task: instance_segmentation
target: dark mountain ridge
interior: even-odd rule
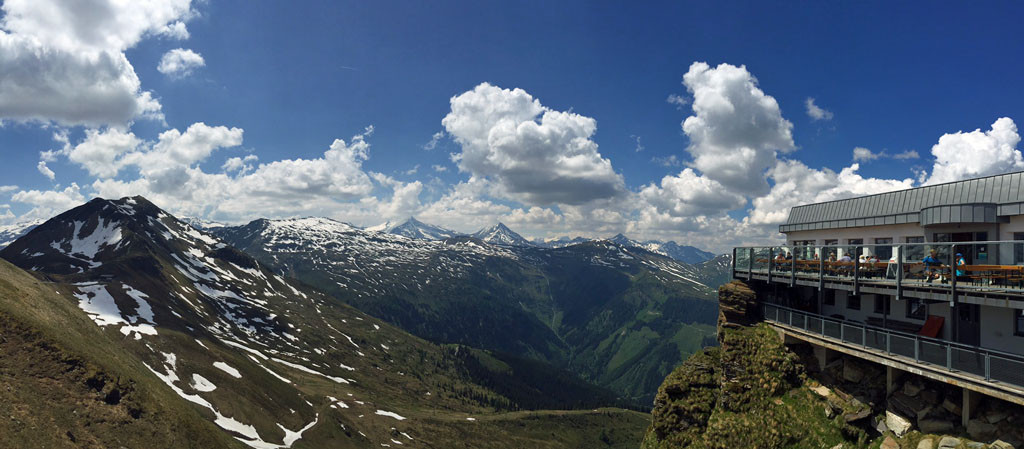
[[[608,394],[550,370],[550,383],[539,385],[517,380],[519,370],[544,370],[472,348],[439,346],[420,340],[303,284],[274,273],[267,266],[209,234],[181,222],[140,197],[117,200],[95,200],[53,218],[0,251],[0,256],[66,294],[39,300],[41,308],[49,301],[76,311],[92,332],[112,341],[143,370],[129,374],[173,396],[239,442],[252,447],[326,446],[373,447],[402,443],[427,447],[449,447],[452,440],[479,447],[518,447],[532,440],[512,423],[520,417],[499,412],[531,407],[564,405],[592,407],[613,402]],[[572,415],[594,426],[618,425],[603,418],[615,416],[632,430],[638,417],[618,409],[601,412],[582,412]],[[546,446],[570,447],[592,438],[562,428]],[[531,415],[540,430],[561,419],[563,415],[541,412]],[[93,334],[81,347],[102,347],[106,344]],[[530,400],[529,388],[540,397],[557,397],[557,401]],[[142,408],[160,410],[167,406],[147,401]],[[0,304],[13,304],[13,298],[0,291]],[[492,417],[479,423],[466,419]],[[34,324],[46,329],[47,321]]]

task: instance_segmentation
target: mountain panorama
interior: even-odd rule
[[[638,246],[597,239],[559,247],[537,246],[500,224],[473,235],[438,236],[435,227],[412,221],[383,230],[367,230],[325,218],[254,221],[246,225],[207,227],[177,219],[141,196],[115,200],[95,199],[31,227],[1,250],[4,353],[3,371],[25,370],[5,399],[13,407],[11,424],[0,435],[13,444],[146,445],[158,440],[177,446],[319,447],[338,444],[354,447],[405,446],[445,447],[456,438],[470,447],[574,446],[595,444],[634,447],[649,421],[644,413],[666,374],[689,355],[714,342],[717,314],[716,287],[729,277],[730,257],[720,256],[692,265]],[[61,432],[42,440],[29,429],[60,423]],[[74,403],[82,407],[75,415],[64,414]],[[70,395],[52,396],[53,385]]]
[[[1022,2],[646,2],[151,0],[0,0],[0,448],[247,449],[1024,449],[1024,151],[1017,121],[1024,118]]]

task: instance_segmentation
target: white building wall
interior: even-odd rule
[[[865,244],[873,244],[876,238],[892,238],[894,243],[904,243],[907,237],[925,237],[925,230],[917,223],[894,225],[870,226],[850,228],[830,229],[803,231],[794,231],[787,233],[787,241],[789,245],[796,241],[814,240],[817,245],[823,245],[825,240],[838,239],[841,246],[845,245],[849,239],[863,239]],[[1024,220],[1022,220],[1022,228],[1024,228]]]
[[[982,347],[1018,354],[1024,354],[1024,337],[1014,335],[1014,309],[988,306],[980,306],[981,337],[980,342]]]

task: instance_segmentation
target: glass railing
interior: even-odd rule
[[[742,278],[749,274],[771,275],[775,279],[785,282],[786,278],[825,281],[855,282],[858,286],[871,284],[955,291],[979,291],[994,292],[1003,291],[1024,292],[1024,241],[993,241],[989,242],[941,242],[890,244],[735,247],[735,273]]]
[[[905,362],[933,365],[946,370],[972,374],[991,382],[1001,382],[1024,388],[1024,357],[1000,351],[876,327],[857,322],[836,319],[772,304],[764,303],[763,310],[765,320],[799,329],[824,339],[829,339],[903,358]]]

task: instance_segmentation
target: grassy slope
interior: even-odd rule
[[[207,413],[177,397],[141,365],[139,358],[125,350],[115,329],[99,329],[80,311],[66,289],[57,284],[44,283],[0,259],[0,375],[0,416],[13,418],[0,420],[0,447],[239,447],[238,443],[201,416]],[[508,401],[477,382],[502,381],[500,376],[468,372],[464,359],[452,357],[445,350],[384,325],[379,332],[356,337],[364,347],[374,341],[404,341],[404,345],[391,351],[395,363],[408,369],[408,376],[385,370],[348,388],[296,371],[277,369],[292,379],[304,397],[311,399],[321,423],[306,433],[295,447],[377,447],[404,432],[417,438],[408,446],[441,448],[454,447],[634,447],[648,422],[647,415],[618,409],[570,412],[500,412],[489,403]],[[212,354],[190,350],[191,337],[178,329],[161,328],[161,335],[177,348],[180,370],[209,365],[211,359],[225,360],[244,371],[246,381],[239,383],[207,373],[221,388],[204,396],[213,399],[222,394],[243,395],[238,404],[258,404],[276,397],[265,405],[278,410],[289,395],[272,389],[293,388],[274,379],[260,379],[258,371],[247,370],[243,360],[208,339]],[[285,413],[233,407],[230,400],[218,401],[220,410],[266,428],[289,416]],[[331,395],[347,400],[351,408],[334,409],[322,398]],[[373,413],[378,407],[399,412],[407,420],[399,421]],[[294,429],[309,419],[285,420],[285,424]],[[360,360],[353,362],[363,373],[373,369]],[[295,410],[305,409],[300,396],[293,395]],[[314,319],[301,312],[294,319],[311,323]],[[120,395],[117,405],[109,405],[104,399]],[[573,388],[573,382],[550,384]],[[355,403],[356,398],[367,401],[365,405]]]
[[[0,447],[151,447],[155,440],[163,446],[205,448],[242,446],[202,417],[198,410],[183,402],[110,337],[78,310],[69,293],[61,287],[42,282],[0,258],[0,418]]]

